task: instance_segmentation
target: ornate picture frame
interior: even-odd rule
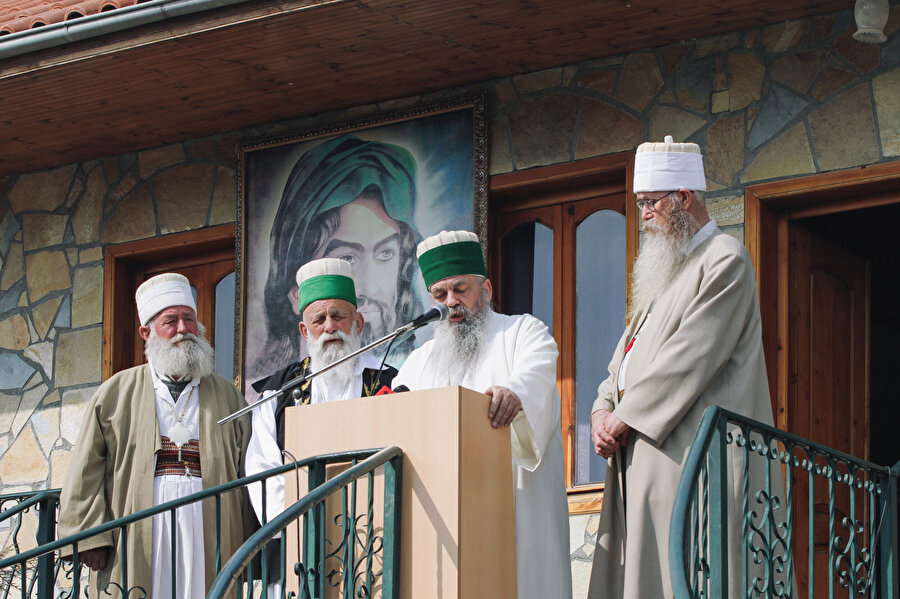
[[[236,244],[236,275],[235,372],[246,397],[255,396],[249,385],[306,355],[298,329],[295,272],[304,262],[321,257],[341,257],[353,262],[359,311],[366,320],[362,343],[374,340],[411,320],[430,304],[415,257],[417,242],[442,230],[465,229],[476,232],[487,249],[486,223],[488,148],[485,94],[465,95],[359,119],[248,140],[238,145]],[[431,336],[427,327],[395,343],[386,361],[399,368],[408,353]]]

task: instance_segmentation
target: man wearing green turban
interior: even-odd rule
[[[270,373],[300,358],[301,345],[298,331],[297,292],[294,275],[300,266],[314,259],[327,257],[344,259],[352,264],[358,297],[358,309],[365,319],[361,343],[367,344],[415,317],[421,310],[421,303],[412,290],[412,280],[416,269],[415,248],[421,237],[412,226],[412,205],[416,197],[416,164],[411,154],[401,146],[344,135],[317,145],[301,156],[290,173],[274,220],[270,238],[270,266],[265,288],[265,303],[268,339],[255,371],[260,374]],[[409,337],[396,351],[404,355],[411,351],[414,341]]]

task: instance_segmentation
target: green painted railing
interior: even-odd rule
[[[0,522],[7,520],[13,523],[13,538],[16,543],[22,515],[33,506],[38,506],[39,521],[36,547],[20,551],[18,543],[14,545],[15,554],[0,560],[0,597],[13,596],[46,599],[53,597],[83,597],[84,580],[78,553],[78,544],[93,536],[110,531],[119,531],[119,550],[124,556],[129,528],[137,522],[168,511],[173,515],[179,507],[210,498],[214,499],[216,508],[215,539],[216,572],[221,571],[223,557],[220,552],[221,495],[231,492],[245,492],[244,488],[254,483],[261,486],[265,495],[265,479],[309,468],[309,490],[322,484],[322,489],[314,490],[317,497],[334,487],[332,480],[325,483],[325,468],[330,465],[351,464],[353,473],[369,472],[386,461],[391,461],[385,468],[385,528],[378,534],[372,533],[371,555],[384,555],[384,572],[389,573],[393,585],[397,563],[395,543],[399,543],[399,529],[394,526],[393,519],[399,524],[399,489],[394,495],[394,479],[399,480],[400,449],[394,448],[384,450],[362,450],[315,456],[195,493],[60,539],[53,539],[59,493],[55,490],[24,495],[0,496],[0,501],[17,502],[15,506],[0,514]],[[144,589],[125,585],[125,589],[108,589],[109,592],[131,597],[144,596]],[[58,560],[58,551],[66,546],[73,549],[72,560]],[[324,546],[324,513],[315,520],[323,533],[311,535],[311,539],[321,538]],[[359,570],[354,563],[347,567],[340,564],[331,567],[336,572]],[[311,571],[322,572],[325,567],[306,560]],[[122,579],[128,580],[128,562],[122,561]],[[267,583],[264,562],[262,584]],[[355,513],[345,510],[344,517],[349,514],[355,518]],[[381,571],[369,576],[382,578]],[[323,561],[332,554],[322,552]],[[172,597],[178,597],[177,590],[172,588]],[[390,588],[386,579],[382,583],[385,589]],[[251,576],[243,582],[261,578]],[[239,587],[238,594],[245,591],[244,587]],[[348,555],[360,555],[349,550]],[[238,554],[247,553],[243,548]]]
[[[52,541],[55,537],[55,529],[60,490],[54,489],[27,493],[0,495],[0,526],[4,531],[6,538],[5,552],[20,553],[23,546],[32,547]],[[54,560],[52,555],[44,555],[31,562],[0,572],[0,598],[5,599],[9,596],[12,589],[17,587],[27,589],[30,596],[34,591],[38,597],[51,597],[54,580],[62,564],[60,560]],[[19,533],[23,530],[24,518],[31,513],[36,514],[35,538],[19,539]]]
[[[856,597],[898,599],[898,482],[900,466],[879,466],[716,407],[707,408],[686,461],[672,515],[669,544],[670,574],[676,599],[703,599],[772,597],[789,598]]]
[[[260,556],[262,588],[278,581],[279,587],[271,588],[268,597],[323,598],[329,587],[336,587],[343,598],[382,597],[386,599],[399,597],[399,554],[402,470],[402,450],[391,446],[326,481],[324,467],[309,468],[309,487],[314,489],[263,526],[228,560],[211,587],[208,598],[252,596],[247,582],[254,580],[254,558]],[[285,528],[303,519],[297,556],[302,556],[289,571]],[[381,527],[375,527],[375,471],[384,465],[384,496]],[[326,499],[339,492],[341,496],[341,511],[330,524],[326,515]],[[274,558],[277,564],[276,580],[270,580],[268,562]],[[273,557],[270,541],[281,535]],[[360,479],[365,481],[364,497],[358,497]],[[365,509],[358,513],[358,499],[362,499]]]

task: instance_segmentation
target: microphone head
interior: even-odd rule
[[[449,307],[443,303],[437,303],[432,307],[437,310],[439,314],[438,321],[442,321],[447,319],[449,317],[450,311]]]

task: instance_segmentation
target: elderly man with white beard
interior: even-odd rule
[[[196,304],[187,278],[174,272],[154,276],[139,286],[135,296],[148,363],[118,372],[100,386],[89,403],[60,497],[59,536],[66,536],[241,477],[244,456],[250,436],[249,417],[218,426],[217,421],[246,405],[233,383],[214,373],[214,351],[205,337],[205,328],[196,319]],[[78,559],[92,569],[90,597],[140,595],[126,590],[139,588],[152,598],[172,598],[172,526],[175,532],[175,595],[180,598],[201,599],[215,577],[216,539],[216,510],[213,501],[184,506],[176,511],[173,524],[170,511],[138,522],[128,527],[127,542],[122,546],[119,531],[107,532],[78,543]],[[221,496],[220,554],[223,563],[246,538],[247,495],[243,490]],[[124,551],[127,555],[128,580],[122,581]]]
[[[699,145],[675,142],[668,135],[663,143],[641,143],[635,158],[634,189],[646,233],[633,271],[630,318],[609,365],[609,377],[599,386],[591,417],[592,439],[597,453],[610,459],[590,585],[589,598],[672,597],[668,555],[670,518],[684,462],[705,409],[715,404],[771,425],[772,414],[762,346],[760,315],[753,266],[744,245],[717,228],[707,211],[704,198],[706,185]],[[730,565],[732,589],[727,596],[740,597],[740,562]],[[733,541],[740,542],[740,521],[729,526]],[[739,479],[730,499],[740,497]],[[740,558],[740,549],[730,554]]]
[[[265,397],[270,396],[296,377],[308,375],[361,348],[361,335],[364,319],[357,309],[357,298],[350,262],[335,258],[324,258],[307,262],[296,273],[301,319],[298,330],[306,343],[309,356],[254,384],[254,388]],[[253,411],[253,431],[245,465],[248,476],[282,465],[284,461],[282,454],[285,445],[284,412],[288,406],[315,404],[374,395],[383,389],[388,390],[397,370],[388,366],[382,368],[381,362],[367,352],[346,361],[271,401],[261,404]],[[284,509],[284,477],[272,477],[266,482],[266,521],[270,520]],[[263,506],[261,485],[254,485],[250,490],[250,499],[261,523]],[[280,543],[269,545],[274,552],[280,549]],[[278,560],[269,558],[269,564],[276,564]],[[278,594],[274,589],[270,589],[270,595]]]
[[[433,301],[446,304],[450,309],[449,320],[436,323],[432,340],[410,354],[394,381],[396,386],[404,385],[413,390],[459,385],[487,394],[491,399],[487,416],[492,427],[510,427],[515,507],[516,543],[508,549],[516,552],[518,598],[523,599],[569,599],[571,595],[571,568],[569,558],[568,510],[565,487],[560,418],[561,403],[556,387],[558,348],[546,326],[531,315],[507,316],[494,312],[491,306],[492,286],[487,274],[481,246],[476,235],[466,231],[442,232],[419,243],[417,253],[420,269]]]

